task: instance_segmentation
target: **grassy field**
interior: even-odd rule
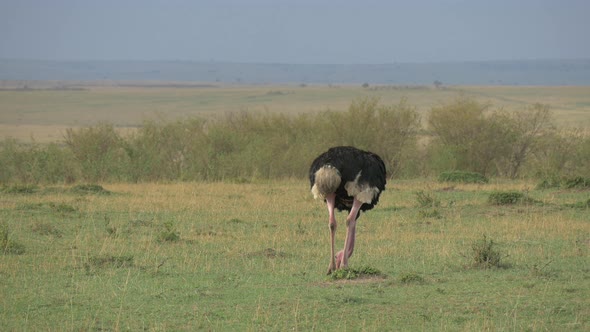
[[[358,86],[336,86],[314,85],[305,86],[289,85],[261,86],[222,85],[218,86],[168,87],[157,86],[153,87],[85,86],[83,90],[46,89],[52,85],[32,85],[30,90],[0,90],[0,138],[11,137],[26,141],[34,139],[38,142],[52,142],[61,140],[66,128],[93,125],[99,122],[109,122],[123,130],[141,125],[144,120],[158,118],[171,120],[193,116],[209,116],[226,112],[253,111],[266,111],[282,113],[314,112],[328,110],[346,110],[353,99],[360,97],[379,97],[382,104],[397,104],[401,98],[407,97],[410,105],[415,106],[420,113],[425,114],[433,107],[449,102],[460,95],[471,97],[481,102],[489,102],[493,107],[514,110],[522,109],[534,103],[549,104],[559,124],[590,127],[590,87],[527,87],[509,86],[451,87],[439,89],[426,86],[372,86],[365,88]]]
[[[0,330],[148,330],[152,331],[177,330],[353,330],[429,330],[478,331],[482,330],[581,331],[590,330],[590,206],[589,189],[537,189],[534,182],[496,180],[488,184],[450,184],[423,180],[391,181],[377,208],[360,217],[351,274],[339,274],[340,279],[324,276],[329,262],[329,237],[327,211],[322,202],[313,201],[305,180],[256,181],[243,183],[104,184],[105,188],[81,185],[36,187],[27,185],[0,187]],[[0,138],[13,137],[23,141],[52,142],[61,141],[66,128],[93,125],[101,121],[112,123],[121,131],[137,129],[145,119],[174,119],[242,111],[294,113],[347,109],[356,97],[379,97],[382,104],[396,104],[404,97],[424,116],[434,107],[462,95],[491,104],[494,109],[521,110],[536,102],[550,105],[558,124],[590,128],[590,87],[450,87],[446,88],[385,86],[236,86],[151,87],[84,86],[83,90],[51,89],[52,85],[12,91],[0,90]],[[515,191],[524,197],[514,204],[498,205],[489,202],[492,192]],[[344,245],[344,214],[339,214],[338,247]],[[374,274],[354,276],[354,271],[370,271]]]
[[[99,187],[6,187],[0,195],[0,330],[151,330],[281,330],[349,330],[353,331],[416,330],[479,331],[487,330],[586,331],[590,328],[590,218],[587,189],[534,189],[534,182],[496,182],[478,185],[440,183],[427,181],[391,181],[378,207],[359,219],[356,250],[350,262],[352,269],[378,269],[382,274],[338,280],[323,275],[329,262],[327,215],[324,204],[311,198],[306,181],[288,180],[275,182],[233,183],[114,184]],[[525,199],[519,204],[498,206],[488,202],[490,193],[498,190],[523,192]],[[499,261],[486,268],[475,261],[484,252],[476,246],[485,240]],[[338,214],[337,246],[342,246],[344,235],[343,214]]]

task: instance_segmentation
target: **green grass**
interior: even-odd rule
[[[457,184],[450,189],[439,182],[420,180],[390,183],[378,206],[360,217],[355,252],[349,263],[354,275],[338,279],[324,275],[329,261],[329,235],[325,205],[312,199],[306,182],[290,181],[240,183],[120,184],[103,185],[112,195],[95,195],[73,191],[72,187],[42,188],[27,194],[0,193],[0,216],[3,242],[15,243],[20,252],[0,253],[0,330],[299,330],[430,330],[552,330],[585,331],[590,326],[589,273],[590,214],[588,208],[567,206],[587,199],[588,191],[555,189],[528,191],[528,195],[544,204],[498,206],[487,203],[489,194],[498,191],[525,191],[532,183],[512,182],[481,184]],[[482,268],[474,264],[475,248],[493,249],[502,262]],[[422,218],[417,191],[436,200],[437,218]],[[343,246],[345,228],[343,212],[338,218],[337,247]]]
[[[486,183],[490,181],[486,177],[479,173],[460,171],[449,171],[447,172],[442,172],[437,179],[441,182],[450,182],[471,183]]]

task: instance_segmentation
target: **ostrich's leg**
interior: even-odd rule
[[[363,203],[355,198],[350,212],[346,219],[347,231],[344,249],[338,253],[337,258],[337,268],[346,268],[348,265],[348,259],[352,254],[354,250],[355,238],[356,224],[359,214],[360,207]]]
[[[335,253],[335,235],[337,224],[334,213],[335,205],[335,197],[337,196],[333,193],[326,196],[326,201],[329,213],[329,218],[330,240],[331,251],[330,258],[330,264],[328,269],[327,274],[331,274],[336,268]]]

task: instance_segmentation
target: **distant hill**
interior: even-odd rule
[[[572,60],[532,60],[510,61],[458,62],[423,63],[408,63],[341,65],[269,64],[233,63],[225,62],[155,61],[55,61],[0,59],[0,80],[68,80],[87,81],[104,80],[127,81],[171,81],[264,84],[289,83],[302,84],[360,84],[429,85],[436,81],[446,85],[590,85],[590,59]]]

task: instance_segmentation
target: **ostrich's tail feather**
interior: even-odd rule
[[[338,188],[341,182],[341,176],[339,171],[334,167],[330,165],[323,165],[315,174],[315,180],[313,185],[311,191],[315,199],[319,198],[324,199],[327,195],[335,192]]]

